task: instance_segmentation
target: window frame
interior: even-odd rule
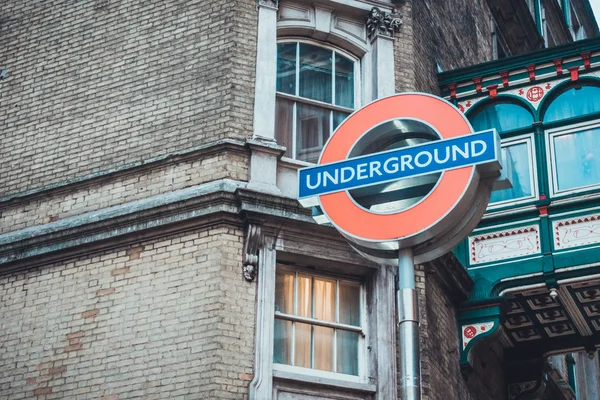
[[[534,201],[539,198],[538,172],[537,169],[537,153],[535,144],[534,133],[532,132],[526,134],[508,138],[501,138],[501,148],[512,145],[523,143],[527,143],[529,158],[528,159],[530,170],[530,183],[532,190],[532,195],[525,197],[489,203],[486,212],[503,208],[507,206],[520,205]]]
[[[312,165],[313,163],[298,159],[297,138],[297,103],[300,103],[330,111],[329,124],[330,138],[334,131],[333,124],[334,117],[332,113],[336,111],[351,114],[362,107],[361,101],[362,97],[361,89],[362,85],[361,59],[347,51],[337,46],[330,44],[314,40],[310,40],[300,37],[290,36],[277,39],[277,46],[281,43],[296,43],[296,60],[295,83],[295,92],[299,93],[299,80],[300,76],[299,71],[300,66],[299,59],[299,44],[303,43],[338,53],[349,60],[353,61],[354,73],[354,108],[349,108],[333,104],[335,101],[335,62],[332,63],[332,104],[320,101],[302,97],[296,94],[292,95],[275,90],[276,105],[278,99],[282,99],[293,102],[292,119],[292,136],[291,141],[292,147],[291,151],[286,152],[286,155],[281,158],[285,161],[297,162]],[[276,140],[278,136],[277,127],[277,116],[275,116],[275,136]],[[322,149],[326,142],[324,142],[320,145]]]
[[[594,119],[596,120],[587,121],[575,124],[568,125],[546,130],[545,132],[547,169],[550,197],[559,198],[575,194],[578,194],[591,191],[596,189],[600,189],[600,182],[595,184],[577,187],[563,190],[559,190],[555,164],[555,147],[553,141],[554,137],[580,132],[589,129],[600,128],[600,119]]]
[[[367,370],[368,370],[366,348],[368,333],[368,321],[366,301],[366,282],[355,277],[350,277],[339,274],[316,271],[306,268],[287,265],[280,261],[276,262],[275,274],[281,270],[295,274],[294,283],[294,307],[297,307],[297,279],[299,274],[313,278],[318,277],[336,281],[336,314],[339,314],[339,282],[344,281],[360,285],[360,327],[340,323],[320,320],[282,313],[273,309],[274,319],[303,323],[313,326],[321,326],[333,328],[335,333],[338,329],[358,333],[358,347],[357,356],[358,375],[353,375],[298,366],[272,362],[274,371],[288,372],[308,376],[360,383],[368,383]],[[333,365],[337,364],[337,346],[336,337],[334,333],[333,354]],[[293,346],[295,346],[294,337],[294,331],[292,331],[292,349],[291,358],[293,363],[294,354]],[[311,349],[311,359],[315,357]],[[274,340],[271,346],[275,346]]]

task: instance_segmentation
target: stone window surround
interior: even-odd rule
[[[295,197],[295,192],[280,188],[277,182],[282,180],[278,173],[277,163],[283,152],[283,148],[275,143],[275,105],[277,54],[277,39],[300,37],[312,39],[321,44],[331,44],[340,48],[357,57],[360,61],[361,88],[356,107],[395,93],[395,86],[393,34],[399,25],[391,26],[388,19],[377,20],[371,32],[367,32],[367,17],[373,12],[375,5],[379,14],[389,16],[393,9],[391,2],[388,8],[380,2],[375,3],[367,1],[349,0],[330,0],[312,3],[304,0],[286,1],[258,0],[258,25],[253,139],[248,142],[252,152],[249,175],[249,189],[280,195]],[[296,169],[306,164],[285,158],[284,165]],[[286,182],[284,186],[291,189],[290,183]],[[293,175],[287,173],[286,180]],[[395,22],[402,21],[396,17]]]
[[[351,399],[369,396],[379,400],[397,399],[396,375],[395,295],[395,266],[376,265],[361,258],[339,237],[322,236],[316,232],[317,237],[306,237],[303,230],[285,229],[276,232],[264,226],[258,253],[257,316],[254,378],[250,385],[250,399],[277,398],[279,393],[293,394],[326,398]],[[365,344],[367,349],[364,364],[365,372],[362,380],[347,380],[317,373],[306,374],[279,368],[272,362],[274,325],[275,275],[278,262],[301,267],[309,265],[319,269],[319,273],[344,274],[363,281],[366,300]],[[312,257],[306,254],[319,254]]]

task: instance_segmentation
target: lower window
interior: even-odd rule
[[[336,373],[359,376],[361,371],[362,349],[364,345],[363,318],[363,285],[359,282],[342,278],[314,274],[292,269],[286,266],[278,265],[276,275],[274,341],[273,363]]]

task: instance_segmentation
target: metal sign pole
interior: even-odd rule
[[[414,260],[413,253],[411,248],[400,249],[398,255],[398,292],[397,296],[398,308],[399,332],[400,350],[399,365],[401,392],[401,398],[404,400],[421,400],[420,367],[419,336],[419,321],[417,292],[415,287],[414,264]]]

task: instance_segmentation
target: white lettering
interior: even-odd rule
[[[436,163],[441,164],[445,163],[449,160],[450,156],[450,151],[449,147],[445,147],[446,152],[445,157],[443,160],[440,159],[438,149],[434,149],[434,158]]]
[[[357,179],[359,180],[368,178],[367,171],[367,164],[365,163],[361,164],[358,164],[357,167]]]
[[[452,160],[455,161],[457,160],[457,153],[459,154],[465,159],[469,158],[469,148],[468,143],[465,143],[464,147],[464,151],[457,145],[452,145]]]
[[[484,154],[487,149],[487,143],[481,140],[476,140],[472,142],[471,143],[471,157],[476,157],[481,155]],[[476,145],[481,145],[481,150],[477,153],[476,146]]]
[[[354,169],[350,167],[343,167],[341,170],[341,183],[346,183],[350,181],[354,178],[355,174]],[[349,171],[350,175],[351,176],[348,176],[344,173]]]
[[[421,168],[426,167],[430,164],[431,164],[433,158],[431,153],[426,151],[423,151],[418,153],[415,157],[414,161],[416,166]],[[426,155],[427,161],[423,163],[419,161],[419,158],[423,158],[421,157]]]
[[[399,169],[399,165],[398,163],[399,159],[396,157],[389,157],[384,163],[383,168],[385,172],[385,173],[390,174],[397,173]],[[394,161],[395,161],[393,165],[393,169],[390,169],[389,164]]]
[[[331,183],[335,185],[338,184],[339,169],[335,169],[334,171],[334,175],[332,176],[329,171],[324,171],[323,176],[323,187],[327,187],[328,178]]]
[[[315,189],[321,185],[321,172],[317,173],[317,182],[315,185],[311,185],[310,180],[310,178],[311,174],[307,174],[306,179],[306,183],[308,188],[311,189]]]
[[[412,156],[410,155],[402,155],[401,158],[401,165],[400,167],[402,171],[405,171],[406,167],[405,169],[406,165],[409,169],[414,169],[414,167],[410,164],[412,161]]]
[[[373,177],[375,172],[377,175],[382,176],[382,174],[380,171],[381,163],[378,161],[372,161],[369,166],[370,168],[370,177]]]

